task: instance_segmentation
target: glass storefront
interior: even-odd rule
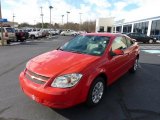
[[[121,32],[122,28],[122,26],[117,26],[116,28],[116,32]]]
[[[141,22],[139,23],[135,23],[134,26],[134,32],[139,33],[147,34],[148,28],[148,23],[150,22]]]
[[[151,32],[151,36],[155,37],[155,38],[160,40],[160,20],[154,20],[153,22],[152,20]]]
[[[151,31],[151,35],[160,35],[160,20],[154,20],[156,21],[152,21]]]
[[[157,20],[156,18],[156,20],[151,18],[149,19],[144,20],[144,22],[138,21],[140,22],[136,21],[136,22],[125,23],[121,25],[117,25],[117,26],[115,25],[113,29],[114,32],[124,33],[128,33],[132,32],[145,34],[146,35],[153,36],[155,38],[160,40],[160,15]],[[151,27],[149,26],[150,24],[151,26]],[[123,31],[122,29],[123,27]],[[133,28],[133,32],[132,30]]]
[[[130,33],[132,28],[132,24],[128,24],[130,25],[124,25],[123,28],[123,33]]]

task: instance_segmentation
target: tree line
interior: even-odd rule
[[[61,29],[69,29],[77,31],[82,31],[91,32],[95,32],[96,22],[97,21],[86,21],[82,23],[82,24],[70,22],[63,25],[57,23],[49,25],[51,24],[47,23],[43,23],[43,27],[44,29],[46,28]],[[38,23],[34,25],[32,25],[28,23],[20,23],[18,27],[20,28],[29,27],[42,28],[42,23]]]

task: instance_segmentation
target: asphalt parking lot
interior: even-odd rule
[[[35,41],[29,40],[24,43],[14,43],[9,46],[0,47],[0,120],[160,120],[160,93],[159,95],[160,87],[160,44],[140,44],[141,48],[140,58],[139,63],[139,67],[138,71],[134,74],[127,73],[111,86],[106,90],[104,100],[97,106],[93,108],[86,108],[83,104],[67,109],[62,110],[52,109],[39,104],[33,101],[25,95],[24,95],[19,86],[18,78],[19,74],[25,67],[26,62],[30,59],[40,54],[57,48],[64,43],[70,39],[70,37],[62,36],[58,36],[55,38],[49,39],[33,40]]]

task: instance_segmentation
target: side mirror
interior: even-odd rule
[[[137,42],[137,40],[135,39],[131,39],[135,42]]]
[[[124,54],[123,50],[117,49],[110,52],[111,57],[112,56],[123,55]]]

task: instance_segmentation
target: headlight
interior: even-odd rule
[[[82,76],[82,74],[74,73],[72,74],[67,74],[62,76],[58,76],[60,77],[55,78],[51,85],[53,87],[62,88],[66,88],[71,87],[77,84],[81,78]]]

